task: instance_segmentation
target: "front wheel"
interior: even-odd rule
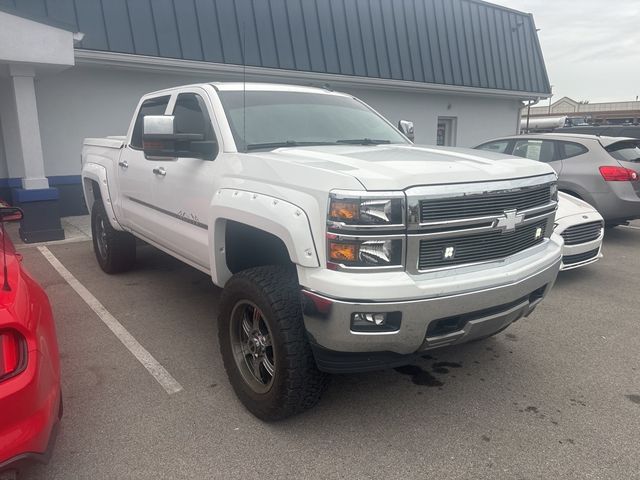
[[[136,255],[136,244],[135,237],[129,233],[115,230],[111,225],[102,202],[96,201],[92,207],[91,216],[91,223],[94,252],[99,265],[104,272],[111,274],[123,272],[131,269],[135,263]]]
[[[257,417],[266,421],[280,420],[310,408],[317,403],[326,387],[328,376],[317,369],[305,332],[295,271],[284,266],[269,266],[250,269],[236,274],[226,285],[222,295],[218,325],[218,333],[223,362],[232,387],[244,406]]]

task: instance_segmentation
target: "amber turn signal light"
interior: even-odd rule
[[[331,200],[331,204],[329,217],[334,220],[340,221],[341,220],[355,220],[358,216],[358,211],[359,207],[358,203],[352,202]]]
[[[330,260],[335,261],[356,261],[357,255],[358,246],[355,244],[339,243],[331,241],[329,243],[329,252]]]

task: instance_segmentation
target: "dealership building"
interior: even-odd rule
[[[0,197],[26,210],[19,233],[24,241],[31,242],[62,238],[60,217],[86,213],[81,194],[80,153],[83,138],[125,134],[139,97],[146,92],[187,83],[243,80],[322,86],[351,93],[367,102],[393,122],[403,119],[414,121],[416,143],[470,147],[488,138],[517,133],[523,104],[550,96],[550,87],[532,15],[476,0],[0,0]]]

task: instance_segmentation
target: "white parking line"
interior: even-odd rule
[[[52,253],[46,246],[39,246],[38,249],[49,262],[64,279],[96,314],[102,321],[123,344],[140,362],[165,390],[169,394],[174,394],[184,389],[171,375],[123,326],[99,301],[89,290],[80,283]]]
[[[631,225],[621,225],[621,227],[626,228],[640,230],[640,227]]]

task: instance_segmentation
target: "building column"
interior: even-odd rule
[[[10,79],[9,92],[13,104],[9,110],[9,122],[13,127],[8,139],[6,134],[4,139],[14,144],[7,152],[7,162],[10,172],[18,172],[22,174],[21,187],[12,190],[13,204],[22,208],[25,214],[19,231],[21,239],[28,243],[64,239],[64,232],[61,227],[58,205],[58,190],[51,188],[45,175],[43,153],[39,125],[34,81],[35,73],[33,67],[27,65],[9,64]]]

